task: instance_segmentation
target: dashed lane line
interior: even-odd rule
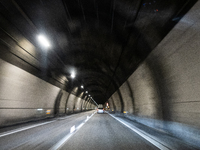
[[[74,132],[68,134],[64,137],[62,139],[49,149],[50,150],[57,150],[61,148],[68,140],[71,136],[72,137],[84,124],[97,112],[94,112],[90,117],[86,117],[88,118],[76,128]]]
[[[75,116],[79,114],[76,114],[74,115],[61,118],[56,118],[55,120],[51,121],[38,124],[25,127],[24,127],[17,129],[16,129],[9,131],[1,133],[0,132],[0,137],[2,137],[16,133],[30,129],[40,126],[47,124],[49,124],[58,120],[62,120],[70,118]]]

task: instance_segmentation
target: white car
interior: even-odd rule
[[[97,113],[104,113],[104,109],[102,108],[98,108],[97,111]]]

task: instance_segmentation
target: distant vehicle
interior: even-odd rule
[[[97,113],[104,113],[103,104],[99,104],[98,106]]]
[[[104,113],[104,109],[102,107],[97,109],[97,113]]]

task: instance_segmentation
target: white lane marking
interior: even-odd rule
[[[85,123],[81,123],[76,129],[77,130],[81,128],[84,124]]]
[[[74,132],[68,134],[57,143],[48,150],[57,150],[63,146],[71,136],[73,136],[86,122],[97,112],[94,113],[87,119],[76,128],[75,132]]]
[[[158,148],[162,150],[171,150],[169,148],[160,143],[154,139],[153,138],[150,134],[146,133],[143,131],[142,131],[139,129],[135,127],[134,128],[128,125],[123,121],[108,113],[108,114],[118,121],[123,124],[127,127],[131,129],[131,130],[135,132],[148,141],[154,145]]]
[[[70,133],[72,133],[76,130],[75,125],[70,128]]]
[[[26,127],[24,127],[17,129],[6,132],[0,133],[0,137],[2,137],[13,134],[19,132],[27,130],[33,128],[47,124],[57,121],[59,119],[55,119],[55,120],[43,123],[30,126]],[[75,115],[65,117],[63,118],[58,118],[61,119],[67,119],[75,116],[79,114],[73,114]]]
[[[30,126],[17,129],[6,132],[0,134],[0,137],[6,136],[12,134],[26,130],[40,126],[54,122],[56,121],[54,120],[55,121],[51,121],[43,123]]]

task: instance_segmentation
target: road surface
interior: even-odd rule
[[[0,150],[33,150],[53,150],[57,149],[66,150],[106,150],[104,149],[113,150],[151,150],[164,149],[162,150],[177,149],[195,149],[188,145],[168,135],[165,135],[154,130],[144,127],[138,124],[119,117],[112,116],[106,113],[104,114],[100,114],[94,113],[97,111],[89,111],[68,116],[51,119],[47,121],[34,122],[0,129]]]

